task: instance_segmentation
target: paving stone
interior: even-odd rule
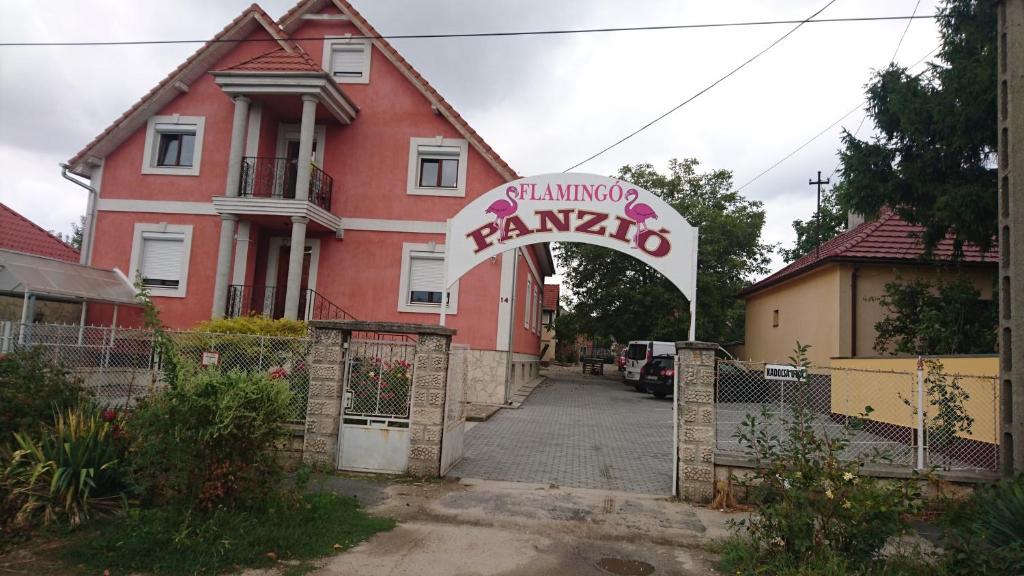
[[[478,424],[466,432],[464,459],[449,474],[459,477],[541,483],[666,495],[671,494],[672,470],[672,401],[657,399],[624,386],[616,376],[587,376],[551,370],[547,383],[540,385],[520,408],[502,410],[489,420]]]

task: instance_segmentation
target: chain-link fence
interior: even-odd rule
[[[881,371],[845,368],[810,368],[801,382],[784,372],[780,375],[766,373],[766,364],[719,360],[717,364],[716,395],[716,449],[721,452],[747,454],[747,449],[737,437],[748,415],[755,416],[764,430],[781,438],[792,419],[794,406],[800,401],[812,411],[814,431],[836,437],[842,433],[849,441],[843,455],[848,458],[878,464],[909,468],[935,467],[950,470],[999,470],[998,424],[998,385],[995,377],[948,374],[939,370],[937,365],[926,365],[918,372]]]
[[[0,324],[0,354],[31,348],[37,350],[47,359],[65,368],[102,403],[111,406],[131,406],[137,399],[163,387],[163,361],[157,343],[157,336],[153,330],[71,325],[23,324],[4,322]],[[256,335],[185,332],[168,332],[169,339],[178,357],[208,370],[235,370],[253,374],[262,374],[286,380],[292,393],[291,406],[292,420],[305,420],[309,383],[308,359],[312,343],[310,339]]]
[[[379,333],[353,333],[348,343],[345,378],[345,415],[405,419],[409,418],[410,412],[416,339],[410,336]]]

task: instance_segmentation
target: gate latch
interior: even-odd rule
[[[345,409],[351,408],[352,394],[350,391],[345,391],[344,394],[343,404]]]

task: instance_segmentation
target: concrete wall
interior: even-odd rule
[[[813,364],[827,365],[829,358],[838,355],[839,313],[838,300],[840,269],[834,264],[825,266],[804,276],[770,287],[748,297],[746,301],[745,356],[740,359],[761,362],[783,362],[791,355],[797,341],[812,346],[808,354]],[[774,309],[779,311],[779,326],[773,326]]]
[[[905,404],[903,398],[916,402],[916,358],[885,357],[881,358],[837,358],[832,360],[831,411],[836,414],[859,415],[867,405],[872,407],[871,419],[908,428],[916,428],[916,416],[913,408]],[[965,403],[966,413],[975,419],[970,433],[961,437],[993,444],[998,443],[996,427],[999,402],[998,373],[998,357],[993,356],[963,356],[935,357],[943,363],[944,372],[951,376],[962,375],[958,383],[970,394]],[[928,406],[926,397],[926,412],[935,412],[934,407]]]

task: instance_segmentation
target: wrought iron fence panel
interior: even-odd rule
[[[354,334],[348,343],[347,362],[345,377],[346,401],[345,414],[353,416],[381,417],[407,419],[410,413],[416,345],[415,339],[400,335],[364,334]]]

